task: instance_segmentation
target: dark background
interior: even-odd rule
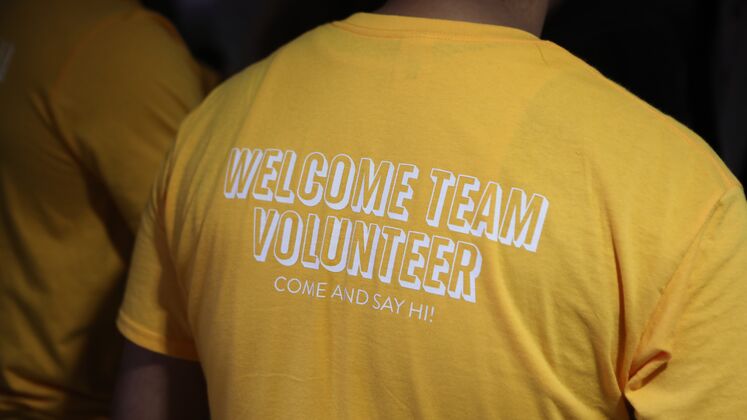
[[[607,76],[689,127],[709,142],[743,183],[747,177],[747,0],[565,0],[556,5],[549,16],[543,38],[556,42],[594,66]],[[380,6],[383,0],[319,0],[315,2],[298,2],[285,0],[145,0],[145,4],[167,16],[174,22],[197,57],[227,76],[266,56],[280,46],[306,31],[325,22],[344,18],[357,11],[370,11]]]

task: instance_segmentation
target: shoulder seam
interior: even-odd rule
[[[103,19],[81,37],[75,44],[68,54],[60,68],[56,77],[50,89],[50,94],[56,94],[60,85],[67,75],[70,67],[84,46],[86,46],[98,33],[114,24],[117,20],[136,15],[139,11],[135,10],[113,14]]]
[[[594,67],[561,46],[551,42],[545,42],[573,60],[575,66],[581,65],[584,69],[586,74],[590,75],[595,79],[607,85],[617,92],[637,103],[635,106],[644,110],[662,123],[665,129],[688,144],[700,154],[705,156],[718,173],[724,183],[726,189],[736,185],[740,185],[738,181],[729,175],[730,175],[712,154],[708,153],[707,150],[699,145],[691,135],[684,131],[682,127],[678,126],[679,122],[675,119],[665,114],[649,103],[607,77]],[[692,133],[698,136],[697,133]]]
[[[611,86],[615,90],[639,103],[636,106],[643,109],[648,113],[653,115],[656,119],[662,122],[663,126],[675,136],[681,139],[706,158],[719,174],[724,183],[724,187],[728,190],[739,184],[729,176],[713,155],[710,154],[679,126],[667,118],[673,118],[663,113],[647,102],[605,76],[595,69],[592,72],[595,78],[600,79],[606,84]]]
[[[75,41],[59,67],[57,74],[47,91],[46,97],[53,114],[52,121],[63,145],[69,152],[73,158],[84,171],[90,170],[83,157],[74,137],[74,133],[60,107],[61,92],[64,81],[70,76],[70,70],[84,49],[103,32],[119,23],[126,22],[132,19],[145,18],[155,20],[158,24],[169,36],[173,37],[183,45],[183,41],[174,27],[164,17],[145,9],[136,7],[128,10],[113,12],[100,19],[81,35]]]
[[[84,167],[79,151],[73,145],[74,141],[69,136],[69,132],[60,126],[62,117],[54,103],[58,102],[60,86],[67,76],[70,67],[82,49],[99,33],[103,30],[109,27],[119,20],[135,15],[140,11],[136,10],[129,10],[131,11],[120,12],[112,14],[104,18],[97,23],[77,40],[63,61],[53,82],[50,87],[47,95],[50,103],[56,114],[54,123],[58,126],[57,130],[60,134],[61,139],[82,167]]]
[[[734,191],[743,188],[738,184],[727,188],[722,191],[712,199],[712,203],[708,206],[706,211],[698,222],[698,227],[693,237],[684,249],[684,254],[677,264],[674,270],[660,291],[659,297],[651,313],[647,318],[640,336],[634,349],[634,355],[638,353],[645,340],[651,333],[654,321],[661,310],[662,299],[674,280],[687,261],[691,258],[690,254],[694,247],[699,245],[708,226],[717,211],[723,204],[725,197]],[[625,378],[625,389],[630,385],[630,379],[635,376],[640,369],[634,371],[631,369]],[[630,368],[635,367],[631,365]]]

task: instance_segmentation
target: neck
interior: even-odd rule
[[[463,21],[512,27],[540,36],[548,10],[548,0],[389,0],[376,12],[383,14]]]

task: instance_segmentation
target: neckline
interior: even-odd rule
[[[371,13],[356,13],[344,20],[332,23],[334,25],[350,31],[366,35],[393,38],[423,36],[421,37],[462,39],[524,41],[535,42],[542,41],[537,36],[524,30],[512,27],[462,21],[406,16]]]

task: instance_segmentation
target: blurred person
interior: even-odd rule
[[[141,226],[118,325],[127,339],[115,401],[115,419],[200,418],[208,408],[213,418],[629,418],[736,418],[747,410],[747,373],[741,351],[747,340],[747,206],[742,186],[702,139],[556,45],[538,38],[548,6],[547,0],[392,0],[375,14],[362,13],[313,30],[221,85],[183,124],[177,143],[155,186]]]
[[[97,418],[107,416],[122,340],[114,324],[137,226],[158,167],[175,138],[179,122],[203,99],[210,80],[188,52],[177,33],[165,19],[142,8],[135,0],[76,0],[53,2],[34,0],[6,0],[0,3],[0,234],[0,418]]]

